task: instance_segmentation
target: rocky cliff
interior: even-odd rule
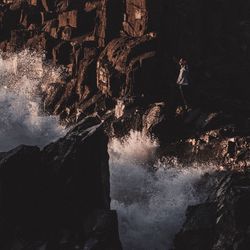
[[[248,79],[250,56],[250,5],[249,1],[217,0],[164,0],[58,0],[54,1],[44,0],[2,0],[0,6],[0,48],[5,56],[10,52],[26,49],[45,52],[45,60],[55,65],[64,66],[65,78],[59,82],[45,82],[41,93],[45,109],[52,114],[58,115],[65,124],[72,124],[95,112],[103,121],[106,131],[115,136],[127,134],[130,129],[142,130],[157,137],[161,143],[160,155],[179,157],[183,162],[198,161],[213,161],[224,170],[244,170],[249,167],[250,105]],[[239,220],[233,215],[221,224],[216,223],[218,210],[222,209],[226,214],[233,206],[238,206],[236,200],[246,194],[234,192],[234,184],[223,188],[221,201],[224,205],[219,209],[220,201],[214,197],[205,204],[189,209],[186,225],[176,238],[176,249],[184,249],[188,238],[191,237],[189,249],[230,249],[227,244],[235,244],[243,249],[246,244],[247,230],[234,225],[227,230],[227,224]],[[55,172],[48,175],[58,180],[58,185],[66,192],[58,204],[62,204],[65,197],[74,197],[77,201],[77,196],[71,188],[67,191],[65,176],[73,170],[68,167],[68,159],[64,160],[67,150],[58,143],[47,146],[41,154],[37,148],[20,148],[26,152],[35,151],[32,155],[43,158]],[[188,96],[189,110],[185,112],[176,83],[179,68],[175,61],[181,57],[187,58],[190,70],[190,84]],[[103,190],[96,190],[96,194],[103,195],[94,200],[85,193],[95,208],[109,209],[108,186]],[[233,182],[249,178],[245,172],[227,177]],[[84,211],[90,209],[80,202],[79,205]],[[204,246],[200,239],[204,239],[204,235],[209,235]],[[247,190],[247,186],[241,185],[241,190]],[[59,159],[52,157],[59,152]],[[95,175],[92,168],[88,174]],[[244,206],[240,205],[240,210],[245,211]],[[210,218],[208,224],[203,217]],[[77,182],[76,186],[84,185]]]
[[[146,104],[156,101],[163,101],[167,103],[169,115],[173,116],[180,102],[175,89],[175,84],[178,72],[178,66],[173,59],[183,57],[188,60],[190,68],[191,91],[189,101],[192,106],[201,108],[209,113],[222,111],[234,116],[234,120],[239,120],[238,112],[249,113],[249,98],[246,89],[248,88],[249,44],[249,6],[248,2],[223,1],[215,0],[209,2],[195,0],[185,1],[157,0],[153,2],[145,0],[94,0],[70,1],[58,0],[53,2],[45,0],[30,1],[18,0],[6,0],[1,3],[0,14],[0,48],[4,51],[14,51],[26,48],[44,51],[47,59],[55,64],[64,65],[68,75],[65,80],[59,83],[48,83],[47,89],[54,89],[44,93],[44,104],[50,112],[61,115],[62,119],[76,120],[76,116],[92,113],[95,109],[96,103],[105,105],[98,112],[112,108],[119,97],[128,102],[132,102],[141,97]]]
[[[68,132],[66,136],[40,150],[38,147],[28,146],[20,146],[6,153],[1,153],[0,162],[0,198],[1,202],[0,211],[0,229],[1,233],[0,248],[4,250],[15,249],[80,249],[87,249],[114,250],[121,249],[119,238],[117,216],[115,211],[110,210],[109,177],[109,171],[107,147],[107,137],[103,131],[102,125],[96,117],[91,117],[78,124]]]

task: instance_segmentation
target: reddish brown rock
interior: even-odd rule
[[[98,6],[100,3],[100,1],[98,0],[94,1],[89,1],[85,2],[83,6],[84,6],[84,10],[87,12],[90,12],[98,8]]]
[[[40,0],[28,0],[28,2],[30,5],[37,6],[40,4]]]
[[[97,54],[98,56],[96,49],[92,48],[85,48],[84,51],[84,57],[79,63],[79,65],[78,74],[76,74],[77,78],[77,83],[76,90],[81,101],[85,100],[89,95],[95,93],[97,89],[96,84],[96,70]]]
[[[48,111],[48,112],[52,114],[56,114],[56,110],[58,110],[58,104],[60,101],[64,93],[66,84],[65,82],[61,82],[57,83],[47,83],[45,87],[45,89],[42,94],[42,100],[44,109]]]
[[[64,12],[60,14],[59,14],[58,18],[59,22],[59,27],[63,27],[70,26],[76,28],[78,27],[79,23],[79,19],[80,15],[79,11],[75,10],[71,10],[73,11]]]
[[[69,1],[67,0],[57,0],[56,2],[55,0],[56,11],[60,13],[67,11],[74,10],[78,9],[76,10],[82,11],[83,9],[83,5],[84,1],[74,0]]]
[[[42,5],[46,12],[47,11],[48,12],[54,10],[55,5],[54,2],[56,1],[50,0],[41,0]]]
[[[124,16],[123,27],[124,31],[129,35],[135,37],[139,37],[149,32],[155,32],[159,30],[160,20],[161,20],[162,2],[161,0],[149,1],[151,0],[126,0],[125,2],[126,8]]]
[[[109,43],[108,45],[102,53],[98,61],[97,72],[97,86],[103,93],[115,97],[135,96],[140,96],[143,94],[149,94],[147,87],[150,80],[148,77],[153,72],[155,60],[155,54],[156,47],[154,34],[149,34],[139,38],[124,37],[116,39]]]
[[[54,114],[60,115],[62,119],[67,119],[71,116],[74,120],[79,114],[77,113],[86,113],[86,109],[90,109],[90,106],[94,107],[94,103],[88,100],[95,95],[97,91],[96,84],[96,63],[98,55],[97,48],[91,47],[91,43],[84,42],[80,43],[74,42],[76,43],[72,43],[72,49],[73,57],[70,59],[72,60],[70,65],[72,78],[63,83],[47,83],[44,87],[43,95],[43,99],[44,107]],[[59,47],[65,45],[59,43]],[[62,55],[58,55],[59,57]]]
[[[75,107],[77,104],[79,100],[79,96],[77,95],[76,88],[76,80],[74,79],[72,80],[66,84],[61,97],[59,101],[56,106],[54,113],[61,116],[62,119],[67,119],[67,117],[71,116],[73,111],[75,111]]]
[[[98,5],[96,3],[97,9],[97,15],[95,29],[95,36],[99,47],[103,48],[114,38],[119,36],[122,25],[123,7],[122,1],[112,0],[101,0]]]
[[[57,19],[54,19],[44,22],[44,26],[43,26],[42,30],[47,33],[51,35],[50,36],[56,39],[58,39],[60,35],[58,31],[58,21]]]

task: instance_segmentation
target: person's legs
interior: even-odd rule
[[[182,100],[184,107],[187,111],[188,107],[188,105],[186,97],[187,95],[187,90],[188,86],[184,85],[180,85],[179,88]]]

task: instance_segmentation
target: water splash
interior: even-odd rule
[[[129,136],[120,140],[114,139],[110,142],[109,146],[111,174],[111,186],[112,208],[117,210],[118,214],[121,239],[125,250],[163,250],[170,249],[174,236],[179,230],[185,218],[185,212],[188,205],[199,203],[205,196],[205,190],[198,192],[195,186],[200,180],[204,173],[208,171],[212,171],[213,166],[195,166],[183,167],[176,161],[172,161],[172,166],[165,160],[158,161],[154,156],[158,146],[158,142],[138,132],[132,132]]]
[[[41,88],[49,82],[56,82],[61,76],[61,70],[52,67],[43,63],[43,55],[25,50],[19,53],[7,54],[0,53],[0,110],[1,114],[0,119],[0,151],[6,151],[20,144],[36,145],[43,146],[61,136],[65,133],[65,129],[59,125],[58,117],[46,115],[41,108]]]
[[[114,138],[110,141],[109,146],[109,150],[112,157],[111,159],[116,163],[123,165],[124,164],[132,165],[135,163],[139,164],[154,160],[155,155],[156,151],[159,146],[159,144],[156,139],[151,138],[144,134],[136,131],[131,131],[129,135],[130,136],[125,137],[121,139],[117,138]]]

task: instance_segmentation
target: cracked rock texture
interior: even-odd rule
[[[187,220],[175,241],[175,249],[247,250],[249,243],[249,217],[246,212],[249,207],[249,173],[250,114],[249,79],[250,57],[250,2],[242,0],[73,0],[0,0],[0,50],[7,56],[11,52],[27,49],[44,52],[46,61],[64,67],[66,77],[59,82],[46,82],[41,93],[44,107],[49,113],[59,115],[64,124],[73,124],[94,113],[103,121],[103,127],[110,135],[121,136],[126,135],[131,129],[142,130],[157,137],[161,143],[160,155],[177,157],[184,162],[200,161],[204,162],[212,160],[227,171],[232,171],[215,188],[217,195],[211,196],[206,203],[188,209]],[[59,142],[44,149],[43,154],[36,148],[21,147],[1,156],[8,161],[21,155],[27,163],[28,172],[31,158],[26,156],[30,154],[34,157],[47,157],[46,163],[51,164],[54,172],[50,173],[51,178],[57,178],[65,190],[62,199],[73,192],[79,183],[67,186],[63,175],[70,172],[66,158],[53,159],[54,152],[65,153],[70,144],[66,136],[64,143]],[[95,221],[100,219],[102,225],[111,218],[112,224],[106,232],[115,231],[116,223],[115,214],[109,210],[108,186],[96,186],[105,188],[101,192],[97,191],[97,200],[90,198],[89,208],[80,202],[80,206],[87,210],[91,207],[105,209],[92,215]],[[181,56],[187,59],[190,71],[190,84],[187,99],[190,109],[185,111],[176,83],[179,67],[176,62]],[[98,249],[106,249],[106,240],[112,233],[100,239],[95,233],[84,241],[86,249],[96,249],[92,244],[102,244]],[[79,202],[76,193],[74,202]],[[89,174],[95,176],[92,169]],[[103,179],[109,178],[104,174]]]

